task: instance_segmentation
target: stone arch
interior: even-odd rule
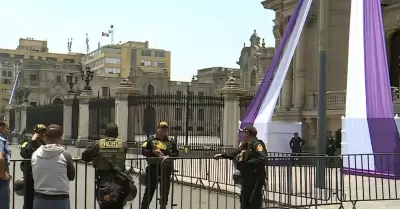
[[[63,104],[63,100],[61,98],[57,97],[53,99],[52,104],[55,105],[62,105]]]
[[[393,87],[399,87],[400,83],[399,76],[400,78],[400,30],[397,30],[389,36],[389,48],[390,48],[389,52],[390,56],[389,63],[389,67],[390,85]]]
[[[253,69],[250,76],[250,86],[254,87],[255,85],[256,87],[257,79],[257,73],[255,69]]]

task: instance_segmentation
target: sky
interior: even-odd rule
[[[47,40],[50,52],[59,53],[68,53],[67,40],[73,37],[72,52],[86,53],[85,34],[88,33],[91,51],[96,49],[99,41],[104,45],[110,43],[110,38],[101,38],[101,33],[108,31],[110,25],[114,25],[114,42],[139,41],[149,41],[150,48],[161,48],[171,51],[171,80],[190,80],[193,74],[199,69],[211,67],[223,67],[238,68],[237,62],[244,42],[249,46],[249,39],[255,29],[258,35],[266,40],[266,46],[274,46],[274,38],[272,32],[274,12],[263,8],[260,0],[127,0],[99,1],[89,0],[19,0],[17,1],[2,1],[1,6],[0,19],[4,21],[0,22],[0,48],[8,48],[13,49],[17,48],[19,38],[31,37],[35,39]]]

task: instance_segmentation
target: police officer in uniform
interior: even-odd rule
[[[146,187],[141,205],[141,209],[148,209],[148,208],[156,190],[159,180],[161,185],[160,190],[161,195],[160,202],[160,208],[165,209],[167,205],[170,186],[171,177],[173,170],[173,165],[172,161],[163,161],[163,159],[170,157],[178,157],[179,153],[176,142],[175,140],[171,140],[168,136],[168,131],[169,127],[167,122],[163,121],[159,123],[157,130],[157,134],[149,137],[142,145],[142,153],[147,159],[148,164],[146,168]]]
[[[218,154],[213,157],[216,159],[222,158],[231,159],[238,158],[236,167],[240,171],[242,183],[241,184],[241,192],[240,197],[241,205],[241,209],[260,209],[262,206],[262,189],[265,184],[266,175],[267,153],[265,144],[257,138],[257,132],[256,128],[251,126],[247,126],[239,130],[239,134],[244,134],[244,139],[239,150],[229,153]]]
[[[127,147],[118,136],[118,126],[114,123],[110,123],[106,125],[105,135],[106,137],[101,139],[97,142],[92,143],[82,154],[82,160],[86,162],[92,161],[92,163],[95,169],[96,185],[96,194],[100,209],[123,209],[126,197],[130,194],[130,185],[129,181],[120,176],[121,175],[112,168],[110,161],[115,166],[116,166],[124,173],[126,169],[125,166]],[[101,154],[104,158],[99,156]]]
[[[294,133],[294,138],[293,136],[291,140],[290,139],[290,144],[289,144],[293,154],[301,153],[302,151],[302,149],[305,143],[305,140],[300,137],[299,137],[298,133]]]
[[[326,153],[329,157],[330,155],[328,163],[332,166],[333,160],[332,156],[334,156],[336,151],[336,141],[334,137],[333,138],[332,133],[330,130],[326,132]]]
[[[20,150],[20,154],[24,159],[28,159],[30,160],[32,156],[32,153],[37,150],[40,146],[44,144],[43,140],[46,130],[46,126],[42,124],[38,124],[33,128],[34,133],[31,139],[24,142],[21,146]],[[23,169],[24,185],[24,209],[32,209],[33,207],[34,195],[34,185],[32,173],[32,169],[31,162],[29,161],[25,161],[21,163],[21,168]]]

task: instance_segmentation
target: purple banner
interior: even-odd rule
[[[270,86],[272,82],[273,77],[275,74],[277,69],[286,44],[290,36],[293,31],[295,24],[299,14],[299,12],[304,0],[299,0],[295,9],[289,21],[288,25],[286,29],[279,45],[278,49],[274,55],[272,62],[268,68],[267,72],[260,87],[254,97],[248,108],[241,125],[242,128],[247,125],[253,125],[254,122],[258,114],[261,105],[264,99],[268,92]]]
[[[399,138],[399,134],[394,119],[394,114],[387,60],[387,55],[381,5],[381,0],[365,0],[363,3],[364,11],[363,15],[364,23],[364,50],[366,98],[367,117],[372,148],[374,154],[381,153],[397,153],[400,151],[398,146]],[[375,157],[375,171],[382,173],[398,173],[396,167],[395,158],[385,159]]]

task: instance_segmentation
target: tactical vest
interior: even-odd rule
[[[100,139],[98,143],[99,143],[99,153],[100,153],[106,158],[111,159],[111,161],[115,163],[119,168],[123,170],[125,169],[126,155],[123,148],[123,143],[121,139],[116,138],[106,138],[104,139]],[[112,170],[112,168],[108,162],[98,157],[94,160],[94,163],[96,170]]]

